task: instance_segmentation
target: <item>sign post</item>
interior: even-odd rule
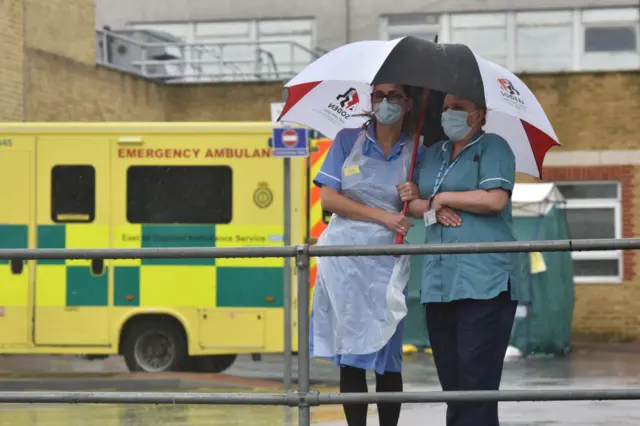
[[[271,117],[273,129],[272,144],[272,153],[274,157],[282,157],[284,165],[283,179],[284,183],[284,229],[283,242],[285,246],[291,246],[291,157],[307,157],[309,152],[308,141],[308,130],[300,128],[291,128],[277,121],[285,103],[271,103]],[[291,278],[292,272],[291,259],[287,258],[284,263],[284,287],[283,291],[284,313],[284,385],[286,390],[292,390],[292,285]]]

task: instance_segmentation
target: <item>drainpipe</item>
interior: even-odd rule
[[[347,44],[351,42],[351,0],[345,0],[345,44]]]

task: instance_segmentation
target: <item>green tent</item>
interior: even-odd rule
[[[510,353],[529,355],[537,354],[554,355],[565,355],[570,351],[571,343],[572,318],[574,307],[574,284],[571,254],[567,252],[548,252],[542,253],[523,254],[522,261],[523,272],[522,276],[526,297],[519,305],[512,334]],[[569,238],[565,212],[561,207],[565,199],[553,183],[538,183],[536,184],[516,184],[512,198],[513,202],[514,229],[518,240],[556,240]]]
[[[524,296],[517,311],[515,324],[512,332],[510,353],[561,355],[567,353],[571,345],[571,331],[574,297],[574,290],[571,255],[567,252],[521,254],[522,280]],[[537,183],[535,184],[516,184],[512,198],[515,234],[519,240],[545,240],[566,239],[568,234],[564,210],[557,207],[565,201],[556,186],[550,183]],[[404,343],[419,349],[425,349],[429,347],[428,335],[426,331],[424,311],[420,303],[419,291],[421,282],[422,256],[413,256],[411,260],[411,276],[409,282],[408,313],[405,323]],[[420,221],[416,221],[408,236],[409,243],[420,244],[424,242],[424,227]]]

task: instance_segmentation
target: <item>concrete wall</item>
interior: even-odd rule
[[[270,103],[282,101],[283,88],[281,84],[267,83],[224,84],[173,86],[166,87],[167,100],[166,109],[166,120],[171,121],[266,121],[270,120]]]
[[[166,86],[95,65],[95,20],[94,3],[90,0],[6,0],[0,4],[0,50],[3,56],[0,62],[0,121],[198,121],[269,120],[269,102],[282,100],[282,87],[271,84]]]
[[[12,121],[21,121],[24,115],[24,96],[23,96],[25,80],[24,55],[24,12],[22,0],[7,0],[0,3],[0,53],[3,57],[0,61],[0,120]]]
[[[91,0],[6,0],[0,3],[0,51],[4,55],[0,65],[0,121],[252,121],[269,119],[269,103],[281,99],[282,89],[279,84],[227,84],[166,86],[94,66],[95,44],[92,4]],[[530,75],[522,77],[536,94],[546,110],[564,146],[549,153],[544,173],[549,180],[614,179],[621,181],[623,197],[623,233],[625,237],[635,236],[640,218],[640,206],[636,201],[640,186],[640,72],[623,73]],[[624,284],[577,284],[574,332],[581,338],[640,340],[640,279],[636,272],[638,252],[628,252],[624,259]]]

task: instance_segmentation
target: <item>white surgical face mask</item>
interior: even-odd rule
[[[441,116],[441,124],[444,131],[448,138],[452,141],[459,141],[464,139],[471,132],[472,126],[467,125],[467,118],[470,116],[479,112],[479,110],[469,113],[465,112],[467,111],[453,110],[450,109],[443,112]]]
[[[387,99],[383,99],[382,102],[376,103],[374,109],[374,113],[376,118],[379,123],[388,125],[393,124],[397,122],[401,119],[403,111],[402,112],[402,107],[398,104],[389,103]]]

